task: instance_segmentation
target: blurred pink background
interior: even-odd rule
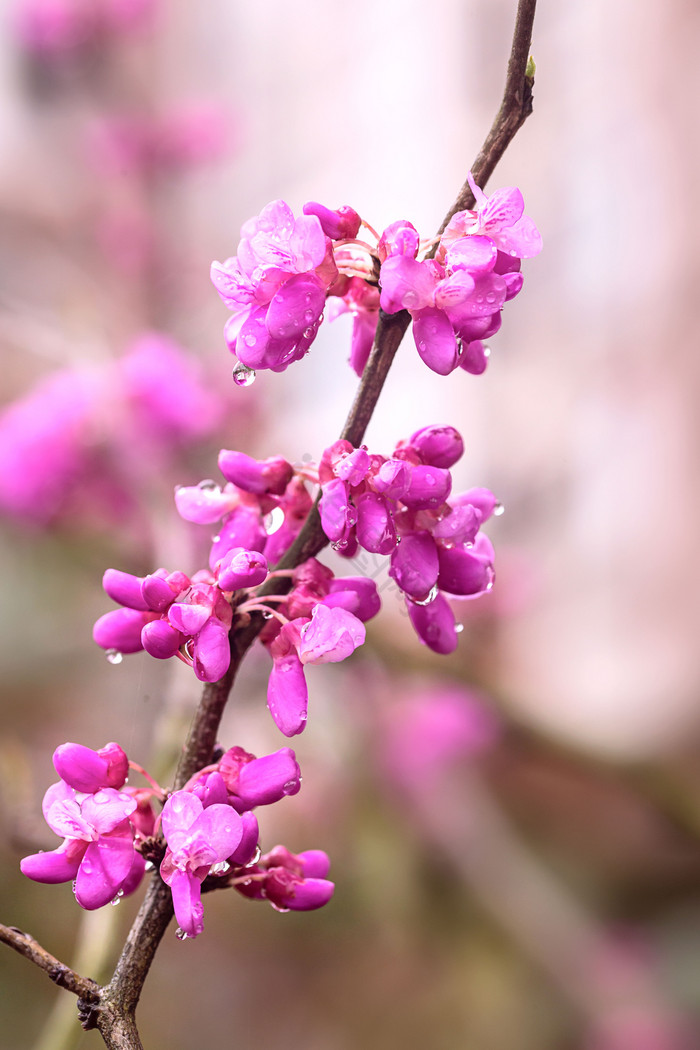
[[[534,28],[535,108],[489,185],[517,185],[545,240],[543,255],[524,264],[524,293],[505,311],[485,375],[440,377],[424,368],[407,336],[368,432],[369,449],[390,453],[396,440],[431,422],[452,423],[466,438],[455,486],[488,485],[507,508],[488,528],[497,552],[495,591],[461,607],[465,628],[455,657],[438,659],[419,646],[390,587],[365,649],[346,666],[314,669],[310,725],[295,745],[304,775],[303,791],[261,821],[265,842],[331,852],[337,896],[321,913],[283,916],[223,893],[205,899],[205,935],[183,945],[168,931],[138,1011],[145,1046],[405,1050],[690,1050],[700,1044],[700,721],[698,649],[698,325],[691,287],[700,265],[697,212],[700,8],[684,0],[541,5]],[[135,656],[112,668],[90,639],[92,621],[110,606],[99,585],[106,565],[141,573],[158,564],[195,570],[202,544],[171,508],[172,486],[214,475],[217,448],[314,460],[338,433],[357,384],[348,364],[350,321],[324,325],[310,355],[280,376],[262,372],[250,388],[236,389],[221,329],[228,315],[208,279],[210,261],[235,254],[241,222],[280,196],[297,212],[307,199],[354,206],[377,230],[402,217],[430,237],[454,198],[500,103],[515,0],[226,3],[104,4],[99,25],[77,0],[15,0],[0,7],[0,327],[2,404],[9,406],[58,370],[73,369],[99,387],[98,409],[77,430],[90,465],[56,518],[37,523],[7,512],[1,520],[3,723],[0,745],[2,922],[27,929],[59,957],[108,971],[138,901],[84,918],[66,886],[41,887],[19,877],[18,857],[51,841],[40,817],[40,798],[53,777],[50,754],[64,739],[100,746],[113,738],[166,781],[199,692],[187,670]],[[147,330],[164,333],[180,347],[213,400],[197,435],[184,418],[149,435],[135,394],[119,393],[120,363]],[[72,996],[58,996],[44,977],[8,950],[0,953],[0,1043],[9,1050],[99,1047],[102,1040],[76,1026]],[[264,707],[266,658],[251,656],[221,736],[258,754],[282,745]],[[408,783],[395,775],[396,734],[416,717],[418,740],[437,732],[436,759]],[[461,747],[443,755],[439,695],[455,690],[467,725]],[[55,28],[37,41],[36,18]]]

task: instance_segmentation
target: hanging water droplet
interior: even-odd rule
[[[254,381],[256,377],[256,371],[240,363],[234,367],[232,374],[234,382],[237,386],[241,386],[243,387],[251,385]]]
[[[424,599],[411,599],[414,605],[425,606],[433,602],[436,598],[438,594],[438,588],[436,583],[432,588],[428,594]]]
[[[289,913],[290,909],[289,908],[280,906],[271,901],[270,902],[272,908],[279,913]]]
[[[204,479],[198,483],[197,488],[203,491],[214,491],[220,487],[216,481],[212,479]]]
[[[499,502],[497,502],[494,507],[493,514],[495,516],[501,516],[505,513],[505,508],[503,504]]]
[[[230,870],[230,866],[227,861],[223,861],[213,865],[210,869],[210,874],[215,875],[221,875],[225,874]]]
[[[488,359],[489,358],[491,354],[491,350],[489,346],[483,346],[482,350],[484,357]]]
[[[108,649],[105,654],[108,662],[113,665],[117,665],[121,663],[123,659],[123,653],[116,649]]]
[[[145,866],[145,871],[151,871],[155,870],[155,865],[152,860],[147,860],[145,863],[144,868]]]
[[[344,550],[348,547],[348,541],[343,539],[331,543],[331,548],[337,552]]]
[[[175,932],[176,938],[181,941],[188,939],[188,934],[178,926]]]
[[[244,866],[248,868],[251,867],[256,866],[262,855],[262,852],[259,844],[256,848],[255,853],[252,859]],[[246,880],[243,885],[250,885],[253,880]]]
[[[268,535],[271,535],[277,531],[283,525],[285,516],[283,509],[279,506],[273,508],[268,515],[265,516],[263,523],[265,530]]]
[[[212,543],[218,543],[222,540],[220,535],[217,535],[212,538]]]
[[[72,890],[74,893],[76,892],[77,880],[73,880],[72,883]]]
[[[283,786],[283,792],[286,796],[297,790],[298,786],[298,780],[293,779],[286,782]]]
[[[270,609],[264,609],[262,612],[262,617],[264,620],[268,620],[272,619],[274,614],[273,613]]]
[[[464,624],[460,623],[456,623],[454,629],[456,634],[457,633],[458,634],[463,632],[464,628]]]
[[[120,902],[124,894],[123,889],[120,889],[115,896],[109,903],[113,906],[117,906]]]

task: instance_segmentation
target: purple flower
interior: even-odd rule
[[[223,755],[218,764],[219,772],[230,795],[228,802],[240,813],[261,805],[271,804],[287,796],[297,794],[301,785],[301,772],[293,750],[285,747],[269,755],[259,758],[246,752],[239,746],[230,749]]]
[[[141,858],[135,858],[133,829],[128,817],[137,809],[137,802],[131,795],[104,787],[84,797],[62,780],[49,788],[44,797],[42,808],[49,828],[65,840],[62,846],[51,852],[34,854],[23,859],[20,866],[23,873],[38,882],[53,883],[75,880],[75,893],[78,903],[87,910],[99,908],[115,898],[131,876],[134,864],[139,872]],[[138,878],[128,888],[135,888]]]
[[[295,855],[282,846],[277,846],[259,860],[255,866],[247,869],[246,876],[235,885],[243,895],[252,899],[267,900],[277,911],[302,910],[314,910],[328,903],[334,892],[334,884],[326,878],[330,865],[329,857],[321,850],[311,850]]]
[[[240,843],[243,835],[243,826],[240,815],[229,805],[215,804],[205,808],[199,798],[190,791],[175,791],[168,800],[162,812],[162,828],[168,847],[160,869],[161,876],[171,890],[176,918],[185,936],[194,937],[203,931],[203,909],[201,901],[201,884],[214,866],[227,862]]]
[[[127,755],[119,745],[113,742],[96,751],[79,744],[67,743],[59,746],[54,753],[53,758],[54,767],[63,781],[77,792],[92,793],[107,787],[117,789],[123,786],[127,778],[129,767]]]
[[[313,610],[311,619],[300,628],[298,650],[301,664],[313,663],[339,662],[350,656],[355,649],[364,643],[366,634],[363,623],[354,615],[345,609],[338,607],[331,608],[323,603],[318,603]]]
[[[259,216],[243,224],[237,257],[212,264],[211,275],[214,285],[233,315],[226,327],[226,337],[229,347],[248,368],[268,368],[279,372],[304,355],[313,341],[320,323],[328,287],[339,276],[330,243],[316,214],[302,215],[296,219],[287,204],[278,200],[267,205]]]

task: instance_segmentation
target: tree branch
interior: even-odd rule
[[[14,927],[8,927],[0,924],[0,940],[28,959],[45,972],[56,985],[71,992],[87,1003],[92,1003],[98,1001],[100,989],[98,983],[88,978],[82,977],[47,951],[30,935]]]
[[[158,946],[173,914],[171,893],[155,873],[128,937],[110,984],[100,993],[93,1020],[110,1050],[143,1050],[134,1019],[134,1012],[147,974]],[[525,76],[530,47],[536,0],[519,0],[504,93],[500,109],[471,169],[474,179],[483,187],[517,131],[532,110],[532,81]],[[220,681],[206,685],[182,753],[175,780],[176,789],[182,787],[196,771],[211,761],[221,719],[240,664],[246,652],[263,627],[265,620],[256,612],[245,626],[233,629],[230,636],[231,662],[228,672]],[[390,316],[380,311],[374,344],[341,435],[355,447],[361,444],[395,355],[410,322],[410,314],[403,310]],[[328,543],[321,526],[317,500],[294,543],[279,563],[278,568],[291,568],[320,552]],[[453,214],[474,206],[473,197],[466,182],[438,232],[442,233]],[[259,589],[260,596],[291,587],[291,581],[277,579]],[[74,991],[80,986],[95,996],[94,985],[67,970]],[[62,972],[68,969],[53,959]]]

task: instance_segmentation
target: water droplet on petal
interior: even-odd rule
[[[257,343],[257,337],[253,333],[249,333],[244,337],[244,341],[248,347],[252,347]]]
[[[272,535],[283,525],[285,516],[282,508],[278,506],[273,508],[268,515],[265,516],[263,523],[265,530],[268,535]]]
[[[227,861],[223,861],[218,863],[211,866],[210,870],[210,874],[215,875],[221,875],[226,874],[230,870],[230,866]]]
[[[117,665],[121,663],[123,659],[123,654],[119,650],[113,649],[108,649],[105,654],[108,662],[113,665]]]
[[[249,386],[255,381],[256,373],[253,369],[251,369],[240,363],[234,367],[232,375],[235,384],[242,387]]]
[[[433,602],[436,598],[438,594],[438,586],[434,585],[427,596],[423,599],[420,600],[416,599],[409,599],[416,605],[425,606]]]
[[[499,502],[497,502],[494,507],[493,514],[495,516],[501,516],[505,513],[505,508],[503,504]]]
[[[298,781],[294,779],[287,781],[283,786],[283,792],[286,796],[297,789],[298,785]]]
[[[220,488],[220,487],[216,481],[212,479],[204,479],[198,483],[197,488],[203,491],[214,491]]]
[[[244,867],[252,867],[256,865],[262,856],[262,852],[259,844],[256,848],[255,853],[252,859]],[[246,880],[243,885],[250,885],[253,880]]]
[[[338,540],[338,541],[331,543],[331,548],[337,552],[344,550],[348,547],[348,540]]]
[[[109,903],[113,906],[117,906],[120,902],[124,894],[123,889],[120,889],[115,896]]]

